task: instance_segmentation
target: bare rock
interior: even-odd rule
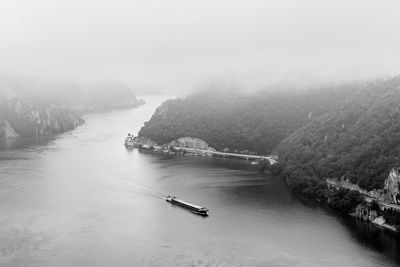
[[[0,127],[1,128],[0,130],[2,133],[0,136],[4,137],[6,139],[11,139],[19,137],[19,134],[15,132],[15,131],[6,120],[5,120]]]
[[[141,144],[146,145],[154,146],[158,146],[158,144],[149,138],[144,136],[137,136],[139,137],[135,137],[135,141]]]
[[[189,148],[194,149],[206,150],[217,151],[212,147],[211,147],[203,140],[198,138],[186,137],[181,137],[176,140],[172,141],[168,144],[167,143],[168,146],[179,147]]]
[[[384,185],[384,189],[391,199],[395,204],[400,204],[400,187],[399,189],[400,183],[400,168],[393,168],[389,174],[388,178],[385,181]]]

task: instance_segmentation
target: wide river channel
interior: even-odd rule
[[[128,132],[136,134],[145,121],[149,120],[156,108],[167,97],[161,96],[144,97],[147,104],[136,109],[90,114],[86,116],[86,123],[75,129],[45,142],[33,144],[17,144],[12,148],[0,150],[0,266],[396,266],[400,261],[400,238],[386,230],[336,213],[311,201],[305,200],[290,193],[283,181],[270,175],[258,172],[246,161],[186,156],[164,156],[140,153],[136,150],[126,150],[123,141]],[[206,206],[210,211],[210,217],[202,217],[170,204],[161,198],[166,194],[173,194],[189,202]]]

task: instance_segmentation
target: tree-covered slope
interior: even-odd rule
[[[41,101],[31,99],[17,93],[11,88],[2,84],[0,87],[0,140],[6,138],[13,138],[19,136],[23,137],[44,136],[61,133],[74,128],[78,125],[84,122],[82,118],[74,112],[74,111]]]
[[[132,108],[144,104],[144,101],[136,98],[132,91],[124,83],[114,82],[90,83],[50,83],[24,77],[16,77],[0,76],[0,139],[10,138],[19,136],[23,137],[44,136],[61,133],[73,129],[78,125],[84,122],[80,115],[86,112],[115,109],[120,108]]]
[[[387,176],[392,166],[399,165],[400,147],[400,76],[395,78],[367,83],[354,88],[354,95],[337,108],[315,119],[282,141],[275,150],[280,155],[280,160],[285,166],[283,172],[286,177],[290,179],[334,177],[338,178],[345,176],[361,187],[368,190],[383,187],[383,181]]]
[[[180,137],[188,136],[202,139],[218,150],[228,148],[233,151],[239,151],[248,150],[261,153],[270,153],[275,146],[283,139],[316,117],[333,109],[351,93],[348,85],[335,88],[327,88],[304,91],[296,91],[284,90],[273,92],[261,91],[250,95],[237,92],[223,92],[210,90],[195,94],[183,99],[168,100],[159,107],[148,123],[140,130],[139,135],[148,137],[160,144],[164,144]]]

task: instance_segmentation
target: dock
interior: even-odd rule
[[[171,147],[173,146],[167,147],[157,147],[150,145],[146,144],[142,144],[137,141],[135,137],[129,135],[125,140],[125,147],[131,147],[142,148],[140,149],[155,151],[165,153],[188,153],[206,155],[227,158],[232,158],[246,160],[253,160],[268,161],[272,166],[278,162],[271,156],[255,155],[224,152],[217,151],[213,150],[199,149],[184,147]]]
[[[226,158],[233,158],[247,160],[268,160],[271,165],[275,164],[278,162],[276,160],[269,156],[254,155],[244,154],[233,153],[214,151],[211,150],[195,149],[183,147],[172,147],[177,151],[184,151],[192,153],[196,153],[205,154]]]

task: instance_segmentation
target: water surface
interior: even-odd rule
[[[315,204],[292,195],[282,181],[267,174],[258,173],[245,161],[184,157],[166,157],[140,153],[136,150],[126,150],[123,145],[123,139],[129,131],[135,134],[165,97],[152,96],[146,98],[147,104],[137,109],[91,114],[86,117],[86,123],[75,130],[43,143],[19,146],[16,150],[0,150],[0,265],[6,266],[213,266],[390,266],[399,263],[399,242],[394,235],[368,224],[338,215]],[[210,210],[210,217],[204,218],[193,214],[181,208],[172,206],[161,198],[161,194],[174,194],[187,201],[207,206]]]

